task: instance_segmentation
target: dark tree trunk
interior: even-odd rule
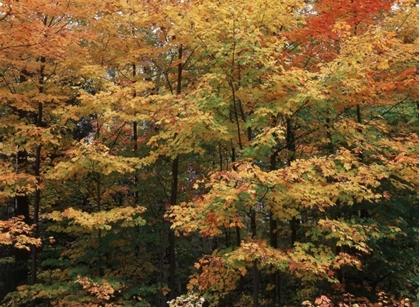
[[[27,282],[28,276],[28,266],[31,253],[25,249],[13,248],[15,261],[13,265],[9,265],[10,269],[8,278],[10,283],[9,291],[14,291],[16,287]],[[32,221],[29,215],[29,198],[25,195],[20,195],[15,197],[15,205],[14,210],[15,216],[23,216],[25,224],[31,225]],[[26,153],[22,151],[18,153],[18,160],[17,167],[19,170],[19,166],[23,166],[26,161]]]
[[[295,137],[292,120],[289,116],[286,120],[286,136],[287,148],[289,152],[290,156],[288,162],[289,165],[295,158],[296,148]],[[293,249],[293,246],[297,239],[297,229],[299,224],[299,220],[295,217],[292,217],[291,222],[290,220],[291,238],[291,246]]]
[[[176,239],[174,231],[170,230],[169,233],[169,258],[170,272],[169,276],[170,298],[171,299],[175,298],[177,293],[176,288],[176,260],[175,241]],[[170,205],[174,207],[177,203],[178,193],[178,178],[179,160],[179,156],[176,156],[172,163],[172,180],[170,201]],[[180,95],[182,90],[182,75],[183,65],[181,62],[183,55],[183,46],[181,45],[178,50],[178,58],[180,61],[178,65],[177,86],[176,91],[176,95]]]
[[[30,254],[26,249],[20,249],[14,248],[14,252],[15,264],[13,268],[12,280],[13,288],[27,281],[28,275],[28,265]],[[29,201],[27,195],[23,196],[17,196],[15,199],[15,216],[24,216],[24,220],[26,224],[31,225],[31,220],[29,216]]]
[[[39,187],[41,186],[41,151],[42,147],[41,145],[37,145],[35,153],[35,164],[34,171],[37,182],[37,186],[35,191],[34,200],[34,208],[33,223],[34,229],[33,234],[35,238],[39,238],[39,214],[41,199],[41,191]],[[37,250],[36,246],[31,246],[31,283],[32,285],[36,284],[37,280]],[[44,79],[45,75],[44,73],[46,58],[44,57],[40,57],[41,66],[40,67],[39,83],[40,85],[38,90],[40,94],[44,92]],[[43,123],[43,103],[39,101],[38,106],[38,111],[36,119],[36,126],[39,127],[46,126]],[[31,307],[36,306],[36,301],[33,299],[31,302]],[[46,24],[47,20],[45,17],[44,24]]]
[[[35,175],[37,179],[37,183],[38,187],[36,188],[34,198],[34,212],[33,219],[34,231],[33,235],[37,238],[39,237],[39,214],[41,198],[41,191],[39,187],[41,183],[40,173],[41,153],[41,145],[38,145],[36,149],[35,158]],[[37,280],[37,250],[36,246],[31,246],[31,283],[32,285],[36,284]],[[39,102],[38,107],[38,115],[37,126],[40,127],[42,123],[43,109],[43,104]],[[31,300],[31,307],[37,306],[35,300]]]
[[[174,231],[170,230],[169,233],[169,264],[170,268],[169,281],[169,286],[171,291],[170,294],[170,300],[176,297],[176,280],[175,276],[176,272],[176,262],[175,241],[176,239]],[[178,175],[179,159],[177,156],[172,163],[172,176],[171,199],[171,205],[176,205],[177,200],[178,184]]]
[[[258,307],[259,305],[259,300],[258,302],[259,294],[259,272],[256,259],[254,260],[252,268],[252,272],[253,298],[253,307]],[[251,219],[250,224],[251,222],[251,235],[253,239],[256,237],[256,213],[255,209],[251,209],[250,217]]]
[[[278,249],[277,220],[271,209],[269,217],[270,221],[270,246],[276,249]],[[269,277],[270,283],[273,287],[270,294],[271,299],[273,305],[276,305],[278,301],[278,297],[277,296],[279,284],[278,283],[278,271],[272,265],[272,272]],[[276,170],[277,152],[276,152],[271,155],[270,160],[270,171]]]
[[[297,218],[293,217],[290,222],[291,232],[291,246],[293,249],[294,244],[297,240],[297,233],[299,222],[299,220]]]
[[[137,121],[133,121],[132,125],[133,137],[133,148],[134,156],[137,157],[138,147],[138,134],[137,129],[138,131],[138,125]],[[137,206],[139,200],[138,181],[139,181],[138,177],[137,172],[135,172],[134,177],[134,202]],[[133,71],[132,74],[134,78],[136,75],[136,65],[132,63],[132,67]],[[136,96],[136,92],[134,89],[133,98],[137,97]]]

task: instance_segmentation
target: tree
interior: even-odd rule
[[[392,108],[408,99],[415,103],[416,95],[405,93],[400,95],[395,83],[408,82],[416,88],[416,48],[411,44],[395,38],[400,28],[395,26],[395,15],[403,14],[407,20],[412,13],[408,7],[391,7],[391,3],[378,1],[367,4],[369,9],[354,2],[335,4],[325,1],[290,11],[297,21],[289,26],[283,21],[277,28],[285,32],[284,38],[271,37],[270,49],[248,32],[255,22],[266,22],[276,27],[264,5],[258,2],[235,6],[226,1],[208,9],[209,13],[218,16],[216,20],[204,17],[202,6],[192,22],[191,31],[206,50],[209,60],[215,67],[203,81],[206,85],[201,98],[209,106],[218,97],[218,104],[225,113],[218,111],[217,116],[228,122],[227,102],[232,101],[230,112],[233,124],[229,130],[238,132],[236,139],[243,158],[251,159],[239,161],[233,157],[232,170],[215,172],[201,189],[203,196],[174,208],[169,216],[174,219],[173,227],[187,233],[198,231],[205,236],[216,237],[223,233],[223,228],[241,227],[248,229],[250,242],[244,241],[236,251],[205,256],[196,266],[202,273],[191,281],[190,288],[213,292],[212,300],[222,297],[235,288],[225,284],[238,282],[234,272],[221,274],[222,267],[238,270],[236,276],[253,267],[253,305],[258,306],[258,275],[255,269],[256,260],[261,270],[274,263],[278,269],[297,271],[300,277],[299,267],[338,282],[343,282],[344,266],[360,264],[357,256],[360,252],[369,253],[368,241],[373,241],[365,233],[373,224],[369,211],[370,203],[382,204],[389,196],[388,183],[401,180],[390,175],[407,168],[414,169],[406,183],[414,181],[416,152],[412,145],[417,143],[416,134],[408,133],[397,141],[384,136],[385,122],[373,120],[372,113],[380,112],[385,104]],[[271,216],[285,227],[291,226],[293,250],[287,254],[272,254],[264,241],[255,241],[257,224],[264,225],[264,217]],[[406,157],[406,162],[394,164],[380,148],[398,149],[397,155]],[[270,167],[278,159],[287,163],[280,171]],[[252,14],[240,14],[241,10],[248,12],[258,12],[264,19],[253,18]],[[211,278],[210,274],[229,276],[229,281]],[[266,59],[279,43],[277,58]],[[268,41],[272,32],[264,33],[260,28],[258,33]],[[267,238],[267,228],[262,225],[261,239]],[[362,208],[359,215],[351,209],[356,205]],[[319,241],[308,233],[322,233]],[[416,185],[407,184],[405,188],[414,192]],[[383,98],[384,86],[392,90]],[[305,273],[305,279],[311,281],[316,277]],[[316,54],[317,65],[308,65]],[[307,233],[298,235],[297,225]],[[258,224],[255,214],[258,210],[261,217]],[[298,20],[305,17],[307,21],[305,26]],[[357,236],[341,237],[346,233],[353,233]],[[241,18],[252,20],[240,25]],[[392,68],[388,65],[389,58],[393,59]],[[324,238],[332,239],[325,246]],[[390,225],[384,227],[399,231]],[[228,89],[223,96],[223,87]]]
[[[44,1],[7,1],[1,5],[1,54],[0,58],[2,99],[1,114],[2,144],[1,148],[2,160],[2,181],[6,185],[2,189],[2,202],[7,205],[14,199],[15,215],[23,215],[25,223],[33,225],[33,237],[39,237],[39,215],[41,211],[41,192],[45,187],[45,174],[49,171],[65,145],[63,141],[68,134],[64,125],[60,120],[60,113],[72,100],[76,93],[72,86],[75,82],[78,68],[69,59],[78,55],[78,43],[86,34],[82,31],[77,32],[70,29],[83,17],[88,17],[81,9],[78,2],[68,6],[58,2],[45,3]],[[31,247],[31,285],[37,282],[37,244]],[[24,282],[26,276],[22,276],[18,282]],[[15,256],[22,260],[27,256]],[[23,263],[23,272],[27,271]]]
[[[417,4],[412,1],[241,1],[79,1],[17,1],[0,6],[1,18],[0,63],[2,86],[0,157],[4,171],[0,193],[2,206],[8,210],[0,224],[0,244],[31,249],[31,255],[14,256],[26,266],[3,303],[10,305],[95,306],[160,306],[206,300],[210,306],[246,306],[295,305],[322,295],[339,295],[348,292],[374,300],[379,291],[412,297],[417,284],[418,180],[418,87]],[[32,263],[30,282],[25,268]],[[12,202],[17,210],[11,215]]]

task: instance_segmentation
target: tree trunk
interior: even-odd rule
[[[252,268],[252,272],[253,298],[253,307],[258,307],[259,305],[258,299],[259,297],[259,272],[256,259],[254,260]],[[255,209],[251,209],[251,213],[250,215],[251,219],[250,224],[251,222],[251,235],[253,239],[256,237],[256,213]]]
[[[171,291],[170,294],[170,300],[176,297],[176,281],[175,277],[176,271],[176,262],[175,241],[176,237],[174,231],[170,230],[169,233],[169,264],[170,268],[169,281],[169,286]],[[171,206],[176,205],[177,200],[178,184],[178,176],[179,158],[177,157],[173,160],[172,167],[172,176],[171,199]]]
[[[137,129],[138,131],[138,125],[137,121],[133,121],[132,123],[133,139],[133,152],[135,157],[137,157],[138,145],[138,134]],[[139,181],[138,176],[136,171],[134,175],[134,202],[137,206],[139,199],[138,183]],[[132,76],[135,77],[136,75],[136,65],[132,63]],[[136,96],[136,92],[134,89],[133,98],[137,97]]]
[[[176,260],[175,241],[176,239],[174,231],[170,230],[169,233],[169,256],[170,274],[169,278],[170,296],[169,298],[170,300],[176,297],[176,277],[175,279],[176,271]],[[172,163],[172,179],[171,192],[170,205],[173,206],[177,205],[178,182],[179,156],[176,156]],[[177,96],[181,94],[182,86],[182,74],[183,66],[181,62],[183,55],[183,46],[181,45],[178,50],[178,58],[180,61],[178,65],[178,70],[177,83],[176,94]]]
[[[15,262],[10,268],[9,276],[10,280],[10,290],[12,291],[19,285],[26,282],[28,275],[28,265],[30,256],[30,252],[24,249],[13,248]],[[27,195],[20,195],[15,197],[15,203],[14,212],[15,216],[23,216],[25,224],[31,225],[32,221],[29,215],[29,200]],[[19,151],[16,158],[16,172],[19,172],[19,169],[22,168],[27,161],[27,155],[25,151]]]
[[[40,174],[41,158],[41,145],[36,146],[35,159],[35,174],[37,181],[37,186],[35,191],[34,200],[34,213],[33,218],[34,232],[33,234],[35,238],[39,238],[39,214],[41,198],[41,192],[40,188],[41,182]],[[32,285],[36,284],[37,280],[37,250],[36,246],[31,246],[31,283]],[[40,101],[38,104],[38,116],[36,126],[41,128],[43,117],[43,105]],[[31,307],[37,306],[35,300],[31,300]],[[42,89],[39,91],[42,92]]]
[[[273,287],[270,294],[271,299],[274,306],[277,304],[278,299],[277,295],[278,291],[278,271],[272,265],[271,269],[273,270],[269,277],[270,283]],[[278,248],[277,231],[277,220],[272,211],[271,209],[269,217],[270,222],[270,246],[276,249]],[[276,170],[277,153],[276,151],[270,158],[270,171]]]

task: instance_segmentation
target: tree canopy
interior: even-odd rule
[[[8,0],[0,2],[0,267],[0,298],[2,306],[249,306],[302,306],[302,302],[319,306],[374,302],[408,307],[418,296],[418,2],[410,0],[280,0],[157,1],[139,0]]]

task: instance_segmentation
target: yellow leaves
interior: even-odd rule
[[[276,73],[271,74],[266,78],[267,82],[264,96],[265,102],[273,102],[271,109],[277,113],[274,114],[292,115],[308,101],[325,99],[324,91],[325,89],[318,86],[319,82],[317,79],[320,77],[308,71],[295,68],[290,68],[290,69]],[[260,107],[267,107],[264,103]]]
[[[3,174],[0,174],[0,184],[3,187],[0,191],[0,198],[13,197],[26,193],[33,193],[39,186],[36,177],[32,175],[21,173],[17,173],[12,165],[8,168],[7,165],[3,164]]]
[[[243,161],[234,165],[236,171],[229,172],[225,171],[212,173],[207,186],[212,188],[208,194],[189,203],[184,203],[180,206],[173,206],[167,215],[172,221],[172,227],[189,233],[198,229],[203,236],[214,236],[220,233],[223,228],[240,227],[244,227],[243,218],[238,213],[240,209],[255,206],[259,195],[263,192],[258,190],[258,183],[270,184],[270,181],[275,181],[274,177],[270,178],[255,165],[250,164],[248,161]]]
[[[268,156],[272,154],[272,149],[275,148],[277,143],[285,139],[285,127],[265,127],[252,141],[247,148],[248,151],[253,151],[248,154],[254,156],[256,155],[264,157]],[[245,153],[246,155],[246,150]]]
[[[86,79],[91,79],[96,81],[101,80],[103,79],[106,74],[106,72],[105,68],[100,66],[101,65],[84,65],[80,68],[79,72],[80,76]]]
[[[137,216],[145,211],[144,207],[136,206],[138,207],[131,207],[115,208],[108,211],[102,211],[94,213],[89,213],[71,208],[67,209],[63,212],[56,211],[46,215],[46,217],[56,221],[60,221],[67,218],[71,223],[79,225],[89,230],[98,229],[105,229],[107,230],[111,229],[113,223],[122,222],[121,227],[131,227],[137,225],[142,225],[146,222],[142,218]]]
[[[21,125],[16,127],[15,136],[17,140],[23,138],[25,141],[25,145],[28,149],[32,146],[48,145],[52,145],[59,146],[60,144],[60,137],[57,132],[57,128],[54,124],[47,128],[36,127],[35,125]]]
[[[287,265],[289,259],[285,252],[271,247],[263,240],[257,240],[247,239],[246,241],[242,241],[239,248],[231,252],[226,253],[224,256],[227,264],[238,269],[242,274],[246,274],[246,267],[250,267],[256,260],[261,268],[268,268],[272,265],[279,269],[284,269]]]
[[[313,243],[295,243],[294,249],[288,251],[289,261],[289,270],[304,280],[311,281],[315,281],[321,277],[326,279],[331,282],[337,282],[337,280],[334,276],[334,269],[338,269],[343,265],[352,265],[359,266],[360,262],[356,258],[344,253],[337,255],[330,247],[322,245],[315,246]]]
[[[220,234],[224,228],[244,227],[246,218],[240,214],[241,210],[248,210],[257,206],[258,202],[265,204],[264,211],[269,209],[277,219],[285,221],[300,217],[302,212],[307,209],[323,212],[339,202],[341,206],[351,206],[354,202],[369,201],[377,201],[381,196],[374,191],[382,179],[388,176],[386,169],[383,165],[363,165],[354,153],[345,149],[341,149],[334,155],[326,157],[315,157],[305,160],[296,160],[282,169],[268,172],[261,169],[249,160],[238,161],[232,165],[234,169],[230,171],[214,172],[205,186],[209,189],[207,193],[191,202],[172,207],[167,216],[172,222],[172,228],[185,234],[198,231],[204,236],[215,236]],[[365,246],[360,245],[361,250],[366,250]]]
[[[155,84],[142,80],[136,80],[140,77],[133,77],[131,80],[126,77],[115,77],[113,81],[107,80],[103,82],[103,90],[95,95],[88,92],[82,91],[80,94],[82,105],[73,108],[73,114],[71,118],[77,119],[90,116],[92,113],[96,113],[97,120],[106,125],[115,126],[130,121],[137,121],[149,119],[148,113],[152,113],[156,108],[155,101],[151,100],[150,96],[153,91]],[[165,101],[169,98],[168,97],[159,97],[159,101]],[[101,78],[105,78],[106,73],[104,71]]]
[[[129,173],[134,171],[135,167],[139,166],[140,162],[138,158],[121,157],[113,154],[109,148],[103,144],[94,141],[82,140],[82,141],[74,145],[74,147],[66,152],[68,160],[66,161],[59,162],[47,176],[48,179],[65,179],[80,176],[92,172],[98,172],[104,175],[108,175],[113,172],[122,173]]]
[[[273,266],[279,270],[289,270],[293,273],[307,280],[315,280],[321,276],[331,281],[337,281],[333,276],[332,269],[340,268],[343,265],[359,265],[360,263],[355,258],[343,253],[336,256],[330,247],[322,246],[316,247],[310,243],[295,243],[294,249],[285,251],[270,247],[265,241],[249,239],[241,242],[241,244],[236,250],[227,252],[222,256],[217,253],[211,256],[204,256],[195,264],[195,268],[199,271],[190,281],[190,289],[199,289],[202,291],[215,291],[217,295],[224,296],[227,290],[235,288],[227,284],[227,282],[235,282],[239,275],[245,276],[249,268],[257,264],[260,270],[270,270]],[[212,278],[216,273],[219,278]]]
[[[215,204],[210,204],[206,205],[202,200],[197,199],[196,201],[189,203],[184,203],[179,206],[172,206],[166,216],[166,217],[170,219],[172,223],[171,228],[176,230],[178,234],[182,231],[185,236],[197,230],[205,237],[209,236],[213,237],[221,233],[223,228],[227,228],[244,227],[242,218],[238,216],[235,207],[228,204],[219,212],[216,209]],[[232,202],[232,198],[225,201],[228,203]],[[216,201],[223,202],[222,198]]]
[[[296,160],[289,166],[277,171],[278,177],[276,184],[288,189],[283,193],[278,193],[274,194],[273,198],[277,204],[272,208],[277,217],[281,219],[293,217],[290,212],[286,210],[287,206],[307,208],[316,208],[322,211],[330,206],[334,206],[339,198],[340,203],[350,205],[353,203],[353,197],[360,201],[361,199],[372,201],[376,199],[376,194],[371,190],[378,185],[380,179],[384,178],[384,167],[379,165],[365,166],[361,165],[357,158],[352,152],[343,149],[328,157],[318,158],[317,157],[304,160]],[[270,194],[266,197],[270,200]]]
[[[249,35],[256,29],[260,29],[269,33],[277,31],[279,27],[291,28],[297,24],[302,17],[298,14],[295,14],[293,8],[297,8],[302,7],[302,3],[298,1],[291,1],[286,5],[280,1],[274,2],[259,0],[251,2],[243,2],[239,3],[234,1],[229,0],[227,1],[222,1],[217,4],[210,5],[207,3],[204,5],[195,5],[189,13],[189,17],[194,24],[194,28],[199,34],[203,33],[210,28],[212,33],[217,30],[224,29],[228,30],[224,33],[229,33],[228,29],[232,29],[232,26],[236,26]],[[213,17],[217,23],[209,23],[207,18]]]
[[[334,269],[338,269],[344,266],[353,266],[360,270],[361,270],[362,263],[361,262],[357,257],[350,255],[346,253],[340,253],[334,257],[334,260],[332,264],[332,268]]]
[[[160,119],[155,123],[161,128],[156,135],[151,137],[148,143],[152,148],[154,153],[163,156],[174,157],[179,154],[185,154],[193,152],[203,154],[204,152],[202,145],[208,142],[213,142],[214,140],[227,139],[228,132],[226,128],[219,125],[209,113],[201,111],[192,100],[193,98],[188,96],[171,103],[164,103],[156,110],[153,116]]]
[[[351,169],[352,168],[352,164],[348,162],[345,162],[343,165],[345,170],[347,170],[347,171]]]
[[[351,27],[346,21],[342,20],[335,23],[333,27],[333,32],[334,32],[344,37],[346,37],[350,35],[352,30]]]
[[[360,251],[368,254],[371,250],[367,245],[368,238],[368,234],[370,229],[368,226],[356,225],[358,224],[353,225],[349,223],[343,221],[326,219],[327,220],[322,219],[318,221],[318,223],[322,232],[329,230],[330,232],[324,237],[331,240],[331,238],[336,239],[336,246],[346,246],[353,247]]]

